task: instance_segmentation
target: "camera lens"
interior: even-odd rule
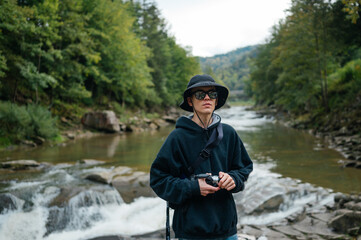
[[[219,181],[219,177],[215,175],[213,176],[212,177],[213,182],[218,183]]]
[[[212,186],[217,187],[218,187],[219,177],[215,175],[214,176],[210,176],[206,178],[206,183]]]

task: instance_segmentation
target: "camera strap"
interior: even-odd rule
[[[189,176],[193,175],[194,171],[203,161],[207,160],[210,156],[211,151],[219,144],[223,137],[223,129],[222,124],[223,123],[219,122],[218,126],[214,129],[204,148],[200,153],[196,161],[187,169],[188,171]],[[170,240],[170,233],[169,212],[169,202],[167,202],[166,215],[166,240]]]
[[[222,123],[220,122],[217,127],[212,133],[206,144],[205,148],[201,151],[196,161],[189,167],[188,168],[188,174],[191,175],[195,172],[193,171],[198,168],[201,163],[209,158],[210,156],[211,151],[219,144],[223,137],[223,130]]]

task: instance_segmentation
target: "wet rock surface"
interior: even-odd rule
[[[95,129],[108,132],[119,132],[120,130],[119,121],[114,112],[109,110],[107,111],[89,112],[85,114],[84,115],[81,120],[81,122],[84,126]]]
[[[26,170],[28,169],[40,167],[40,163],[34,160],[15,160],[17,161],[12,161],[0,162],[0,168],[15,170]]]
[[[112,169],[111,171],[94,172],[84,177],[87,179],[96,182],[110,185],[114,187],[119,193],[125,202],[128,203],[132,202],[135,198],[142,197],[156,197],[155,193],[152,190],[149,185],[149,173],[139,171],[135,171],[128,167],[121,167],[123,166]]]
[[[0,195],[0,214],[4,213],[5,212],[10,210],[14,210],[17,209],[19,204],[16,203],[20,201],[24,202],[23,201],[19,199],[15,196],[11,194],[7,193],[3,193],[1,194]]]

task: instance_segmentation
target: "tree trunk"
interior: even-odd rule
[[[16,99],[18,84],[18,80],[16,77],[15,84],[13,94],[13,103],[15,103]]]

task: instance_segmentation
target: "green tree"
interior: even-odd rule
[[[134,24],[134,30],[138,35],[146,44],[151,51],[151,55],[148,59],[148,65],[151,69],[152,82],[153,82],[155,90],[160,98],[163,106],[173,105],[179,103],[179,99],[175,98],[174,94],[183,91],[186,84],[192,74],[199,73],[200,71],[198,60],[192,56],[189,51],[177,45],[175,39],[171,36],[168,33],[166,22],[161,16],[159,10],[154,2],[148,2],[144,0],[142,3],[135,1],[130,1],[129,9],[137,19]]]
[[[39,92],[51,85],[56,84],[56,79],[44,69],[42,67],[42,59],[52,59],[56,52],[52,51],[51,46],[51,41],[56,35],[46,19],[35,7],[25,6],[19,6],[16,1],[6,0],[1,3],[0,14],[0,29],[1,33],[0,38],[0,50],[6,58],[6,62],[7,66],[2,77],[3,85],[1,96],[6,99],[11,99],[15,102],[18,98],[31,98],[38,102],[39,100]],[[52,7],[53,2],[45,1],[41,4],[47,8],[46,14],[51,15]],[[29,90],[35,91],[35,98],[30,91]],[[17,95],[20,88],[20,96]]]
[[[128,14],[124,5],[121,1],[94,1],[84,0],[84,11],[89,13],[88,30],[100,54],[99,59],[93,67],[93,71],[90,71],[86,82],[87,87],[92,91],[94,98],[101,100],[105,95],[109,99],[113,99],[125,104],[143,106],[147,98],[155,101],[157,99],[153,93],[150,71],[147,62],[150,52],[143,42],[131,31],[135,19]]]
[[[330,33],[332,16],[331,15],[331,5],[321,0],[303,0],[301,1],[293,1],[290,11],[291,15],[286,20],[281,28],[278,35],[280,44],[274,49],[276,58],[272,61],[282,68],[282,74],[279,75],[276,84],[278,85],[277,100],[278,104],[283,105],[285,109],[301,113],[319,107],[320,102],[327,111],[328,107],[328,97],[327,76],[334,66],[334,56],[338,50],[337,43],[334,38]]]
[[[360,10],[361,0],[342,0],[342,3],[345,5],[343,9],[348,15],[347,17],[350,19],[351,19],[352,23],[356,23],[360,16]]]
[[[294,0],[289,11],[289,15],[275,27],[271,36],[267,43],[259,48],[257,57],[251,61],[251,78],[246,84],[247,92],[252,94],[258,104],[274,104],[294,115],[309,114],[319,117],[335,110],[341,112],[343,107],[348,110],[353,108],[349,106],[355,106],[350,99],[359,99],[358,74],[359,63],[355,59],[361,58],[361,41],[360,20],[354,24],[347,20],[347,14],[343,11],[344,5],[340,0],[335,2],[316,0]]]
[[[273,29],[272,36],[267,43],[258,47],[257,52],[257,57],[252,60],[251,67],[250,79],[246,85],[246,92],[252,93],[255,100],[257,104],[268,105],[274,104],[276,100],[276,95],[278,91],[278,87],[276,81],[281,73],[282,69],[280,65],[276,62],[272,62],[275,58],[275,50],[280,44],[278,39],[279,29],[283,25],[281,24],[277,27],[276,25]]]

